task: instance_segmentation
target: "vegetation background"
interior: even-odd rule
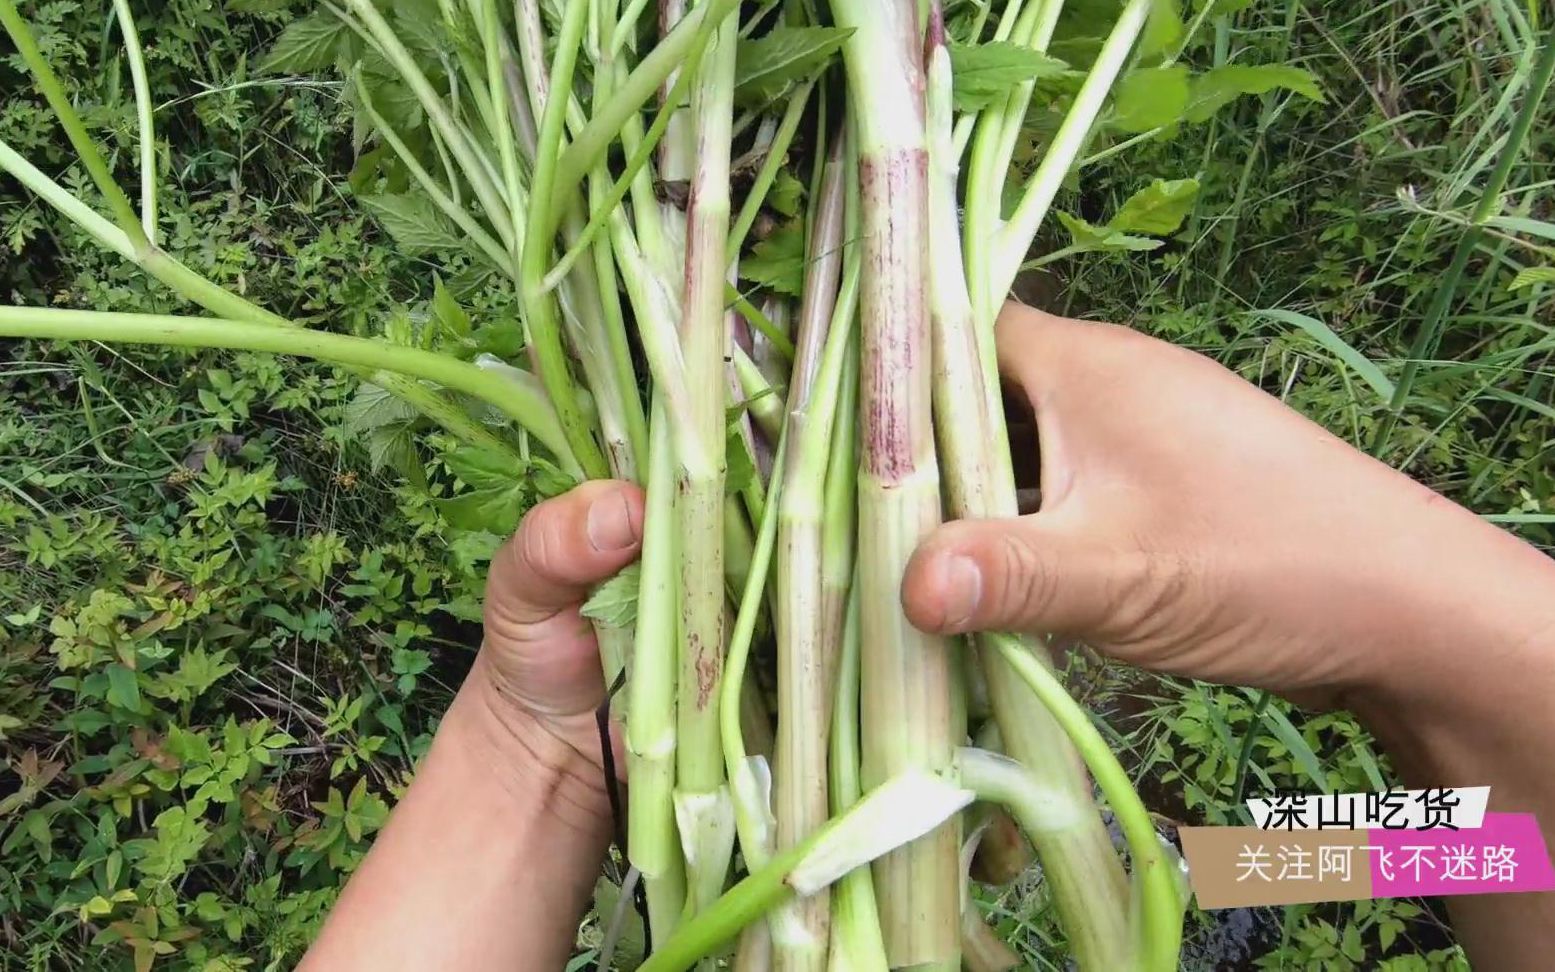
[[[523,509],[533,490],[506,485],[494,497],[447,466],[447,445],[334,370],[257,355],[4,342],[0,358],[0,969],[272,970],[292,967],[393,804],[476,648],[483,567],[499,536],[459,528],[461,501]],[[1049,310],[1120,321],[1212,355],[1354,443],[1547,548],[1555,543],[1555,324],[1555,101],[1548,102],[1417,379],[1405,418],[1379,443],[1387,403],[1511,121],[1532,63],[1526,27],[1551,35],[1539,0],[1206,0],[1218,4],[1189,64],[1295,63],[1321,78],[1324,103],[1283,92],[1241,99],[1211,121],[1166,131],[1096,165],[1065,207],[1098,223],[1153,176],[1195,175],[1204,186],[1187,226],[1153,253],[1090,253],[1051,263],[1022,284]],[[280,30],[312,6],[308,0],[137,0],[158,124],[166,247],[202,273],[290,316],[361,334],[425,319],[435,288],[434,264],[390,234],[358,201],[373,168],[362,164],[336,83],[269,72],[262,63]],[[1351,718],[1302,712],[1244,691],[1145,676],[1079,653],[1069,675],[1137,771],[1154,810],[1175,820],[1230,822],[1239,794],[1275,788],[1378,789],[1389,769]],[[1186,968],[1466,969],[1437,913],[1417,902],[1386,901],[1194,916]],[[0,294],[10,302],[157,312],[176,307],[166,292],[95,247],[12,182],[0,179]],[[90,124],[124,167],[133,165],[136,126],[129,79],[107,3],[43,0],[22,6]],[[52,174],[75,158],[10,51],[0,47],[0,137]],[[1038,880],[1028,879],[978,901],[1036,968],[1055,968],[1057,931]],[[492,343],[513,339],[507,299],[455,265],[445,284]],[[592,916],[581,927],[575,968],[589,968],[600,933]]]

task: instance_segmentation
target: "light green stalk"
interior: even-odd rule
[[[114,0],[116,17],[125,46],[125,53],[129,64],[137,112],[141,200],[141,219],[143,230],[149,242],[156,243],[158,236],[157,223],[156,146],[153,119],[153,110],[141,43],[127,0]]]
[[[798,328],[798,348],[789,389],[787,427],[795,450],[786,466],[779,529],[775,611],[778,665],[778,724],[773,784],[778,848],[791,847],[821,826],[829,816],[827,777],[827,728],[834,696],[829,679],[841,634],[842,603],[829,612],[822,591],[823,524],[827,471],[851,316],[836,320],[846,202],[845,157],[839,141],[830,161],[811,229],[803,300]],[[824,892],[784,909],[773,919],[774,966],[782,972],[825,970],[829,938],[829,902]]]
[[[840,816],[861,799],[859,722],[860,700],[860,654],[859,613],[856,592],[848,601],[836,682],[836,700],[831,729],[830,764],[830,798],[833,816]],[[873,885],[868,871],[860,868],[841,877],[833,892],[830,967],[835,972],[884,972],[888,966]]]
[[[928,77],[932,197],[930,222],[931,280],[934,354],[934,404],[949,512],[957,518],[1015,517],[1019,512],[994,358],[992,326],[977,327],[967,286],[968,278],[986,279],[985,268],[962,259],[956,208],[957,158],[952,142],[950,61],[944,43],[931,43]],[[999,652],[984,645],[978,653],[998,726],[1009,752],[1039,775],[1042,785],[1055,794],[1049,819],[1024,818],[1081,970],[1128,969],[1134,947],[1129,931],[1128,884],[1094,802],[1080,761],[1056,721],[1022,685]],[[968,185],[969,196],[985,194],[985,186]]]
[[[550,203],[557,183],[558,159],[565,143],[566,115],[581,37],[588,15],[588,0],[567,0],[549,78],[551,88],[541,118],[521,267],[521,295],[532,354],[574,455],[590,478],[605,478],[609,470],[581,406],[559,330],[555,300],[544,290],[544,279],[554,244],[555,233],[571,192]]]
[[[991,303],[977,309],[982,316],[997,311],[997,304],[1008,291],[1055,196],[1083,148],[1113,86],[1143,28],[1153,0],[1128,0],[1059,128],[1047,148],[1013,215],[998,231],[984,271],[989,276],[980,293]]]
[[[726,262],[724,250],[730,213],[729,178],[736,19],[732,14],[723,20],[705,53],[693,107],[696,147],[687,234],[680,336],[689,426],[679,438],[675,517],[681,545],[681,637],[677,716],[677,799],[689,873],[688,913],[692,915],[716,901],[727,874],[733,838],[733,809],[727,789],[717,716],[724,659],[723,525],[726,379],[724,365],[727,330],[722,297]]]
[[[481,399],[513,419],[549,448],[566,448],[544,396],[535,389],[496,372],[448,356],[377,340],[295,328],[284,328],[236,320],[101,312],[52,308],[0,307],[0,335],[18,337],[236,349],[291,355],[427,380]]]
[[[1138,921],[1134,928],[1135,951],[1132,963],[1121,968],[1152,972],[1172,972],[1178,968],[1185,900],[1171,859],[1167,856],[1150,816],[1133,787],[1131,780],[1086,712],[1070,697],[1055,675],[1015,638],[991,636],[991,645],[1052,714],[1086,764],[1113,811],[1126,840],[1132,861]]]
[[[799,845],[776,854],[771,861],[742,880],[667,941],[660,944],[638,972],[679,972],[731,941],[749,924],[796,896],[812,895],[894,848],[898,848],[952,819],[972,801],[972,793],[938,775],[912,770],[889,779]]]
[[[930,412],[931,387],[928,291],[928,183],[922,50],[914,0],[847,0],[833,6],[839,25],[855,28],[844,49],[859,147],[863,277],[861,283],[861,361],[862,443],[859,482],[859,584],[863,649],[863,776],[866,787],[903,772],[943,770],[949,764],[954,746],[948,644],[914,629],[902,611],[898,594],[908,558],[940,520],[939,482]],[[874,871],[883,934],[891,966],[951,971],[959,970],[959,819],[877,862]]]
[[[643,875],[648,898],[651,931],[655,942],[665,942],[679,921],[686,897],[685,864],[676,833],[673,800],[676,758],[676,633],[678,609],[677,548],[673,515],[676,481],[670,421],[661,401],[656,399],[650,433],[650,454],[636,630],[627,714],[626,740],[631,784],[628,791],[628,859]]]
[[[0,0],[0,23],[10,35],[34,82],[54,112],[79,158],[106,201],[117,225],[137,250],[150,245],[144,229],[127,197],[115,180],[104,157],[91,138],[58,78],[42,54],[30,29],[20,16],[12,0]]]

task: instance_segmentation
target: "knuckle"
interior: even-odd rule
[[[1188,554],[1141,551],[1136,555],[1134,568],[1125,575],[1127,579],[1113,591],[1115,643],[1133,645],[1156,642],[1168,637],[1179,624],[1182,611],[1200,585],[1204,570],[1198,559]]]
[[[998,609],[1002,618],[1010,620],[1040,618],[1049,614],[1057,595],[1056,578],[1041,555],[1017,535],[1006,533],[1000,539],[1000,575],[1003,579],[1002,594],[998,602]]]

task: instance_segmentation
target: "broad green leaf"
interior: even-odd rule
[[[1163,242],[1151,238],[1131,235],[1106,227],[1098,227],[1081,218],[1058,210],[1055,215],[1070,233],[1072,250],[1078,253],[1104,251],[1149,251],[1160,247]]]
[[[105,670],[108,683],[106,698],[109,703],[134,712],[140,711],[141,699],[136,672],[123,664],[115,663],[107,666]]]
[[[469,486],[476,489],[499,488],[511,486],[522,480],[524,471],[509,457],[492,451],[471,446],[456,449],[444,457],[444,462],[452,473]]]
[[[1147,15],[1147,19],[1138,44],[1138,56],[1147,61],[1157,59],[1162,55],[1173,52],[1184,36],[1186,27],[1181,16],[1178,0],[1154,0]]]
[[[735,84],[735,99],[742,105],[764,105],[780,97],[788,87],[813,75],[823,68],[852,33],[851,29],[828,27],[799,27],[781,26],[756,39],[740,41],[738,45]]]
[[[1175,232],[1190,213],[1199,190],[1198,181],[1191,179],[1169,180],[1156,179],[1147,187],[1137,192],[1128,199],[1108,223],[1108,229],[1129,233],[1139,233],[1161,236]]]
[[[384,194],[361,197],[361,202],[409,256],[431,250],[464,248],[467,242],[448,219],[425,197],[418,195],[400,195]]]
[[[1508,289],[1513,291],[1541,284],[1555,284],[1555,267],[1529,267],[1520,270],[1510,285]]]
[[[1190,73],[1187,67],[1181,64],[1134,71],[1124,77],[1116,86],[1111,127],[1125,132],[1137,133],[1174,125],[1182,119],[1190,101]]]
[[[1251,312],[1255,315],[1286,324],[1304,332],[1333,354],[1350,370],[1374,390],[1385,401],[1390,400],[1394,393],[1394,384],[1376,364],[1342,338],[1325,323],[1307,315],[1283,309],[1265,309]]]
[[[552,466],[540,459],[532,459],[527,466],[519,466],[508,456],[475,447],[461,447],[444,458],[449,470],[472,489],[438,502],[438,507],[449,522],[459,529],[481,531],[498,535],[509,535],[515,530],[522,515],[541,497],[554,495],[571,485],[571,481]]]
[[[350,36],[350,30],[346,23],[332,13],[317,11],[295,21],[287,26],[258,67],[260,74],[287,73],[301,74],[318,71],[332,66],[341,43]]]
[[[803,289],[805,262],[803,233],[799,224],[795,222],[782,226],[765,239],[757,243],[749,255],[741,259],[739,269],[742,278],[776,292],[798,297]]]
[[[625,568],[599,586],[582,607],[582,615],[610,627],[628,629],[636,622],[640,572],[639,566],[635,563]]]
[[[1197,0],[1194,6],[1196,10],[1202,10],[1208,5],[1214,6],[1209,16],[1222,16],[1232,14],[1251,7],[1255,0]]]
[[[725,492],[730,495],[736,495],[748,487],[756,476],[756,469],[749,453],[738,421],[730,421],[726,429],[726,453]]]
[[[1198,123],[1207,120],[1232,101],[1245,94],[1262,94],[1278,88],[1286,89],[1318,102],[1326,101],[1316,79],[1310,72],[1288,65],[1227,65],[1215,68],[1195,78],[1186,115],[1188,121]]]
[[[804,191],[804,184],[792,175],[787,168],[782,168],[778,173],[766,197],[766,205],[784,216],[792,218],[799,215]]]
[[[1024,82],[1061,75],[1069,71],[1067,63],[1025,46],[1009,42],[991,42],[977,45],[950,44],[949,48],[953,77],[953,92],[955,107],[961,111],[973,111],[988,107],[1007,95]]]

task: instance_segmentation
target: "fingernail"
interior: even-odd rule
[[[980,601],[982,586],[980,570],[974,561],[964,556],[955,555],[948,558],[942,566],[944,615],[946,629],[960,630],[970,621]]]
[[[637,532],[632,520],[630,508],[624,495],[619,492],[613,492],[594,501],[588,512],[586,529],[590,543],[597,550],[604,552],[621,550],[631,546],[637,542]]]

